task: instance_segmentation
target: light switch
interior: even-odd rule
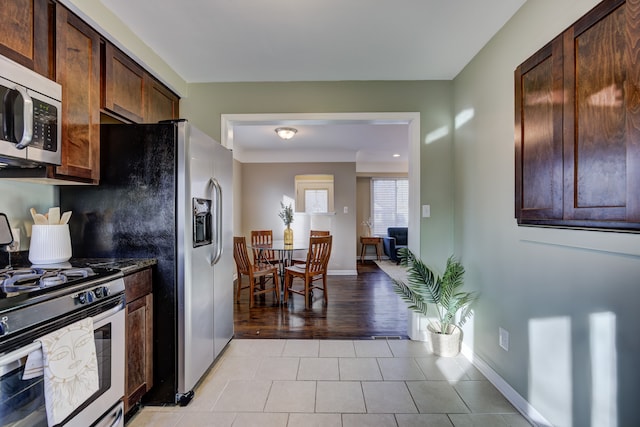
[[[344,214],[348,214],[349,209],[348,208],[346,205],[343,210]]]
[[[430,205],[422,205],[422,217],[426,218],[430,217]]]

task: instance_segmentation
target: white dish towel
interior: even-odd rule
[[[27,370],[35,377],[37,370],[38,358],[41,357],[43,367],[46,411],[49,426],[59,424],[87,399],[99,389],[99,381],[96,352],[94,337],[93,322],[90,317],[72,324],[38,339],[43,349],[32,352],[29,356],[27,362]]]

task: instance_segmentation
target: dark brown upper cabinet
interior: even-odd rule
[[[54,42],[53,34],[55,7],[51,1],[45,0],[12,0],[3,2],[0,8],[0,19],[2,23],[0,27],[0,54],[5,56],[49,78],[53,78],[53,62],[52,58]]]
[[[100,174],[100,35],[75,15],[63,7],[57,7],[56,81],[61,84],[63,101],[62,116],[62,165],[55,167],[55,174],[50,178],[98,184]]]
[[[519,225],[530,225],[640,231],[640,80],[640,0],[605,0],[517,68],[515,73],[515,212]]]
[[[117,118],[122,118],[134,123],[153,123],[163,120],[177,119],[179,98],[172,92],[154,78],[139,65],[121,51],[107,41],[104,45],[104,68],[102,78],[103,91],[102,108],[109,114]]]
[[[145,105],[145,122],[154,123],[163,120],[179,119],[179,97],[164,86],[147,73],[145,77],[146,107]]]
[[[139,123],[143,122],[145,101],[144,84],[145,74],[144,69],[119,50],[109,43],[105,43],[103,87],[103,109],[121,116],[135,123]]]
[[[100,177],[100,124],[102,119],[131,122],[155,122],[179,117],[179,97],[136,62],[105,40],[96,30],[58,2],[51,0],[3,0],[0,9],[0,54],[62,84],[62,105],[61,140],[62,164],[32,171],[20,171],[15,177],[34,182],[57,184],[98,184]]]
[[[517,68],[516,73],[515,95],[516,99],[515,144],[516,156],[516,216],[520,219],[543,220],[561,219],[563,211],[562,131],[563,81],[562,40],[557,38]]]

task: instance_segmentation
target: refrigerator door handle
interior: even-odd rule
[[[210,178],[210,183],[213,187],[214,199],[214,215],[212,215],[212,222],[211,226],[213,231],[215,245],[215,250],[211,262],[211,266],[214,266],[219,260],[221,258],[223,249],[222,244],[222,233],[223,235],[222,226],[222,189],[218,181],[214,177]]]

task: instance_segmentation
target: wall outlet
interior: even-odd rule
[[[509,349],[509,332],[503,328],[499,327],[499,346],[505,350],[506,351],[510,350]]]

